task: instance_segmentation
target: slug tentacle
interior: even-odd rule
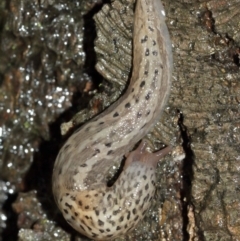
[[[138,221],[142,219],[149,205],[154,193],[156,159],[161,158],[157,155],[166,154],[170,149],[151,154],[145,152],[144,144],[128,156],[124,170],[111,188],[106,186],[106,174],[112,164],[113,160],[120,162],[125,154],[149,131],[160,117],[168,98],[171,86],[172,60],[171,44],[167,28],[164,19],[164,10],[160,0],[137,0],[134,23],[133,60],[133,71],[129,86],[126,92],[120,99],[101,114],[79,129],[70,137],[60,151],[56,160],[53,172],[53,192],[57,205],[70,225],[83,234],[95,240],[108,240],[125,233],[135,227]]]
[[[131,152],[127,155],[126,156],[127,158],[125,162],[124,169],[124,170],[133,162],[141,162],[145,164],[153,167],[156,168],[157,164],[159,160],[160,159],[167,155],[171,150],[172,149],[171,146],[166,147],[163,149],[153,153],[146,151],[147,143],[148,142],[142,141],[141,142],[137,149]]]

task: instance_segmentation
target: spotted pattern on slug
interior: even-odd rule
[[[81,233],[88,233],[88,236],[94,238],[103,238],[103,235],[109,238],[114,237],[131,230],[135,227],[135,222],[141,220],[148,208],[155,190],[155,177],[152,166],[148,166],[148,169],[144,164],[140,164],[135,161],[128,171],[123,173],[122,178],[117,181],[116,184],[107,191],[105,189],[91,190],[84,191],[80,193],[67,193],[63,194],[59,204],[63,207],[64,216],[68,223],[78,230],[81,230]],[[136,180],[129,184],[129,180]],[[123,204],[120,200],[124,200]]]
[[[163,14],[164,10],[160,0],[137,0],[134,25],[133,71],[129,86],[126,92],[120,99],[101,114],[79,129],[70,137],[60,151],[56,160],[53,172],[53,193],[57,204],[68,223],[79,232],[95,240],[109,240],[132,230],[143,217],[147,210],[153,197],[155,188],[155,166],[161,155],[167,154],[169,149],[154,153],[145,152],[144,142],[134,151],[128,154],[124,170],[111,188],[106,185],[106,174],[114,161],[121,162],[123,156],[131,150],[138,141],[142,139],[159,118],[166,104],[169,95],[171,84],[172,61],[171,44]]]

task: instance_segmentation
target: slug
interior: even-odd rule
[[[133,229],[143,217],[149,207],[155,191],[155,168],[160,157],[169,153],[169,147],[155,153],[146,152],[144,142],[134,151],[127,155],[123,172],[112,186],[108,187],[106,183],[107,172],[112,165],[113,161],[121,162],[124,155],[134,148],[137,142],[142,139],[159,119],[168,99],[171,86],[172,62],[172,54],[170,37],[165,22],[164,10],[160,0],[137,0],[135,10],[133,42],[133,67],[132,76],[128,88],[122,97],[102,113],[80,128],[70,137],[60,150],[55,163],[53,173],[53,192],[56,203],[66,220],[71,226],[82,234],[94,240],[110,240]]]

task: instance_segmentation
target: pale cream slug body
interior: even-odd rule
[[[142,219],[154,194],[155,172],[155,167],[159,157],[169,151],[154,153],[147,153],[142,145],[128,156],[124,170],[112,187],[106,187],[106,174],[114,161],[121,161],[124,155],[130,151],[138,141],[142,139],[153,125],[158,121],[167,101],[171,86],[172,60],[171,44],[164,16],[164,10],[160,0],[138,0],[135,11],[134,30],[133,71],[130,83],[126,92],[120,99],[104,112],[75,132],[67,141],[58,154],[53,172],[53,191],[56,202],[68,223],[79,232],[95,240],[108,240],[125,233],[134,228],[137,223]]]

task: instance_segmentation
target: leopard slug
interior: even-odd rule
[[[107,186],[106,181],[107,174],[114,161],[121,162],[124,155],[130,151],[138,141],[142,139],[159,118],[167,102],[171,86],[172,60],[171,42],[165,20],[164,8],[159,0],[137,0],[135,8],[133,50],[133,67],[132,76],[128,88],[122,97],[102,113],[80,128],[71,136],[60,150],[55,163],[53,173],[53,192],[56,202],[64,217],[71,226],[82,234],[94,240],[110,240],[133,229],[143,217],[149,206],[155,190],[155,168],[159,159],[169,152],[169,147],[154,153],[147,152],[143,141],[135,151],[127,155],[123,172],[112,186]]]

